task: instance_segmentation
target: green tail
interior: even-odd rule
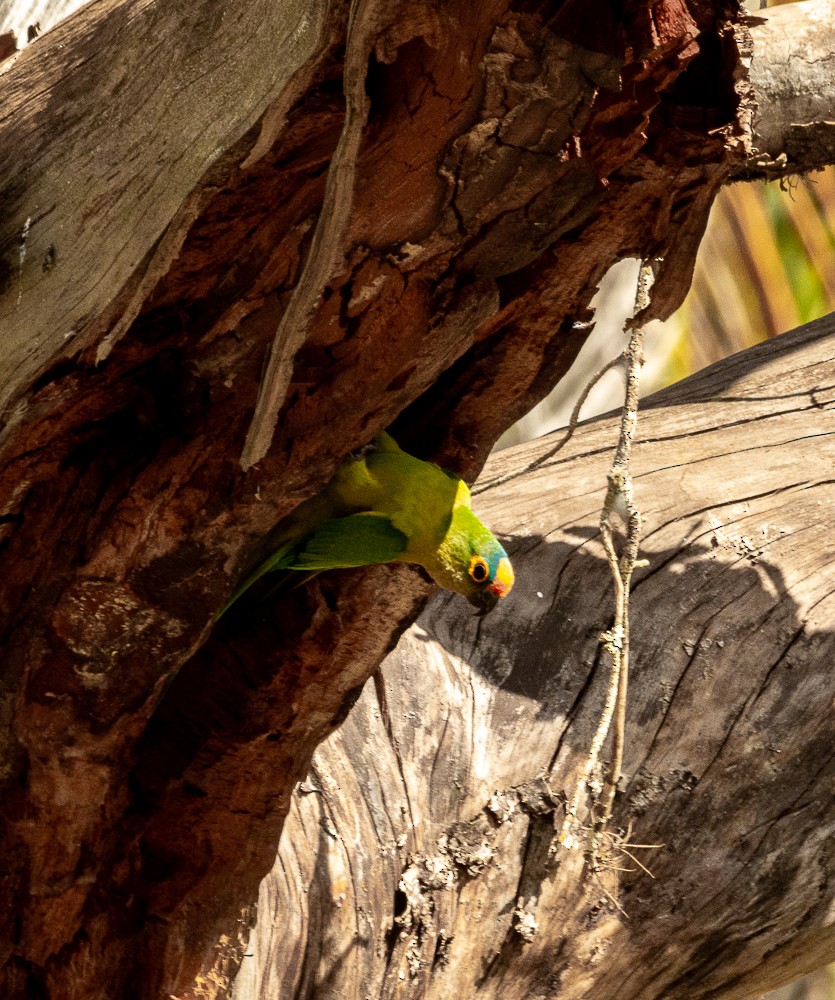
[[[251,574],[232,594],[215,616],[213,621],[217,622],[238,599],[265,574],[282,569],[290,569],[295,559],[295,542],[288,542],[274,553]]]

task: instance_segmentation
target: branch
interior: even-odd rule
[[[828,0],[804,0],[758,12],[750,27],[754,46],[749,78],[754,90],[757,108],[753,132],[754,159],[741,168],[736,177],[770,177],[814,170],[835,162],[835,6]]]
[[[600,477],[617,423],[612,417],[579,427],[568,454],[482,497],[482,514],[512,537],[518,585],[506,607],[484,622],[466,616],[457,600],[440,594],[386,662],[380,680],[367,687],[343,729],[317,751],[310,783],[318,794],[296,793],[274,871],[262,888],[260,915],[235,990],[239,997],[357,994],[380,1000],[401,995],[523,998],[560,995],[561,1000],[752,998],[834,957],[835,872],[830,861],[835,816],[831,705],[835,696],[831,528],[823,512],[833,505],[835,317],[830,317],[734,357],[644,402],[632,473],[641,484],[646,566],[633,585],[632,675],[623,788],[615,799],[608,865],[584,881],[578,854],[550,851],[564,814],[563,793],[577,781],[605,697],[606,671],[597,669],[596,640],[609,615],[607,567],[596,545]],[[498,475],[547,451],[548,439],[497,455],[487,472]]]
[[[601,635],[602,646],[611,661],[608,695],[596,729],[589,753],[563,823],[560,841],[567,846],[575,841],[572,829],[577,822],[579,808],[584,802],[592,776],[599,769],[599,758],[614,718],[615,724],[611,763],[603,788],[601,812],[595,819],[590,858],[593,867],[597,866],[600,835],[605,832],[610,819],[623,761],[629,668],[630,618],[629,612],[631,580],[636,567],[642,520],[635,502],[631,464],[632,447],[637,428],[640,376],[643,363],[643,327],[638,319],[633,322],[625,357],[625,397],[621,409],[619,433],[612,464],[607,476],[608,486],[599,521],[601,538],[614,584],[615,605],[613,626]],[[639,271],[634,315],[639,316],[649,305],[654,272],[653,264],[643,262]],[[614,516],[620,516],[627,530],[621,556],[617,554],[612,521]]]
[[[375,0],[352,0],[346,46],[344,74],[345,118],[339,142],[332,158],[321,209],[308,256],[298,283],[283,314],[270,349],[267,365],[259,390],[255,410],[241,457],[241,466],[245,470],[260,461],[266,454],[271,444],[279,412],[291,380],[294,358],[307,337],[325,289],[344,253],[347,227],[352,206],[356,169],[363,129],[368,116],[369,100],[366,91],[366,71],[373,38],[380,16]]]

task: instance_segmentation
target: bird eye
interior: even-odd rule
[[[479,556],[473,556],[470,562],[469,573],[474,582],[479,583],[485,582],[489,576],[489,568],[485,560]]]

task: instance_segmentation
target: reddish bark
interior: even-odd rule
[[[250,601],[212,630],[212,617],[238,579],[268,551],[270,532],[300,500],[322,488],[344,454],[391,424],[404,446],[472,477],[498,434],[552,388],[582,344],[590,297],[607,267],[622,256],[665,257],[653,310],[667,314],[682,297],[713,193],[745,150],[737,86],[740,36],[723,4],[698,0],[633,3],[619,16],[605,0],[511,7],[505,0],[379,6],[365,85],[370,99],[343,256],[307,331],[268,458],[244,475],[238,463],[268,346],[306,260],[344,110],[341,82],[347,12],[344,2],[329,10],[321,37],[278,92],[268,86],[275,64],[253,57],[239,101],[222,105],[229,122],[196,182],[177,172],[216,116],[198,129],[193,124],[226,82],[222,68],[261,45],[251,23],[275,23],[277,5],[261,0],[240,15],[229,5],[111,0],[89,7],[32,45],[0,77],[9,108],[0,135],[14,154],[2,187],[9,210],[0,237],[6,274],[1,304],[10,323],[26,320],[10,343],[0,489],[3,639],[3,919],[4,997],[164,996],[191,983],[266,871],[292,788],[315,748],[413,614],[428,586],[411,569],[378,569],[335,575],[278,601]],[[162,195],[172,200],[156,230],[144,224]],[[116,147],[110,182],[101,160],[115,135]],[[138,113],[156,124],[138,139]],[[48,95],[33,115],[32,94]]]

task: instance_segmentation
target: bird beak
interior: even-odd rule
[[[483,617],[495,608],[499,600],[499,596],[489,590],[482,590],[468,598],[471,604],[479,609],[476,617]]]

